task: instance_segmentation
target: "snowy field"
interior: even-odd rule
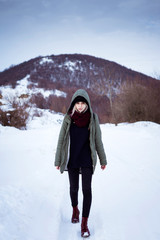
[[[24,131],[9,127],[2,127],[0,124],[0,240],[72,240],[81,239],[80,234],[80,223],[74,224],[70,223],[72,209],[70,205],[68,178],[67,173],[61,174],[54,167],[54,160],[57,140],[61,124],[62,116],[56,115],[51,117],[34,120],[28,125],[28,130]],[[121,124],[117,126],[110,124],[101,125],[103,140],[106,152],[108,163],[106,170],[102,171],[98,162],[94,176],[92,185],[93,191],[93,201],[88,225],[91,233],[90,239],[95,240],[160,240],[160,129],[160,125],[149,122],[138,122],[133,124]],[[82,193],[80,187],[79,198],[79,206],[81,211],[82,205]]]

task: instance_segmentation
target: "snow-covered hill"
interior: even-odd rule
[[[71,224],[70,220],[72,210],[70,204],[68,178],[67,173],[61,174],[53,165],[58,136],[63,116],[48,113],[41,118],[36,118],[28,124],[28,131],[23,131],[10,127],[4,127],[0,126],[0,240],[60,240],[81,239],[80,234],[80,224]],[[121,124],[116,127],[109,124],[101,125],[104,145],[108,160],[108,165],[105,171],[102,171],[98,162],[93,179],[93,200],[89,222],[89,226],[91,233],[90,239],[95,240],[136,240],[160,240],[159,220],[160,212],[160,163],[159,159],[160,153],[160,125],[149,122],[138,122],[134,124]],[[80,190],[79,201],[79,207],[82,208],[82,193]]]
[[[54,55],[37,57],[28,61],[12,67],[0,73],[0,111],[5,109],[6,99],[4,101],[4,96],[11,102],[10,96],[7,89],[10,88],[10,93],[17,91],[16,96],[19,103],[19,99],[28,101],[28,104],[36,105],[37,108],[54,110],[56,112],[65,113],[72,96],[75,91],[80,88],[87,90],[94,110],[98,115],[101,123],[113,122],[117,121],[121,122],[125,121],[132,122],[140,120],[151,121],[159,123],[159,98],[160,81],[140,73],[131,70],[114,62],[87,55],[77,54],[64,54],[60,55]],[[3,123],[0,118],[1,124],[8,121],[10,126],[14,126],[16,112],[8,113],[4,112]],[[128,109],[132,109],[135,105],[134,116],[127,113]],[[22,110],[27,114],[20,114],[25,116],[29,113]],[[10,116],[9,121],[5,114]],[[19,127],[25,127],[23,123]],[[21,122],[25,122],[23,118]]]
[[[41,93],[45,99],[45,97],[49,97],[51,95],[66,97],[66,93],[63,92],[56,89],[52,90],[46,90],[42,88],[38,88],[37,85],[32,82],[29,81],[29,76],[27,75],[26,77],[18,81],[16,86],[14,87],[16,88],[12,88],[12,86],[8,85],[4,86],[0,86],[0,91],[2,96],[1,103],[2,103],[1,108],[4,109],[8,110],[8,103],[9,99],[10,101],[14,98],[21,98],[23,102],[24,101],[34,95]],[[31,84],[33,84],[32,88],[27,87]],[[26,98],[22,96],[26,94]]]
[[[84,89],[90,90],[97,95],[102,95],[106,94],[109,96],[111,89],[115,93],[119,92],[119,87],[126,82],[137,82],[137,80],[144,86],[151,84],[152,85],[159,86],[159,82],[152,78],[141,73],[136,72],[121,65],[111,61],[103,59],[88,55],[78,54],[62,54],[60,55],[40,56],[12,67],[0,73],[0,85],[5,85],[7,84],[16,85],[17,81],[22,79],[28,76],[31,82],[36,84],[40,87],[47,89],[54,89],[52,88],[60,89],[65,88],[68,92],[71,87],[78,88],[86,87]]]

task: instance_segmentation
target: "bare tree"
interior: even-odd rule
[[[119,121],[135,122],[136,121],[151,121],[159,123],[160,121],[160,116],[159,103],[160,105],[159,89],[154,88],[150,86],[147,87],[136,83],[127,83],[122,86],[120,91],[114,104],[115,106],[115,110]]]
[[[111,111],[111,118],[114,124],[117,125],[116,113],[115,113],[113,104],[114,96],[115,95],[114,92],[114,81],[111,74],[111,70],[109,69],[110,68],[105,66],[104,69],[104,73],[105,79],[107,83],[108,92],[107,90],[105,94],[105,96],[106,94],[109,99]]]

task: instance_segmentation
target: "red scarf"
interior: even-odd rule
[[[71,118],[75,124],[79,127],[84,127],[89,125],[90,119],[91,114],[90,113],[88,109],[86,112],[80,112],[82,113],[75,111],[74,113],[71,117]]]

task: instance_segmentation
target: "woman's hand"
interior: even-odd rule
[[[56,169],[59,170],[61,168],[58,166],[56,166]]]
[[[101,165],[101,169],[104,170],[106,167],[106,165]]]

